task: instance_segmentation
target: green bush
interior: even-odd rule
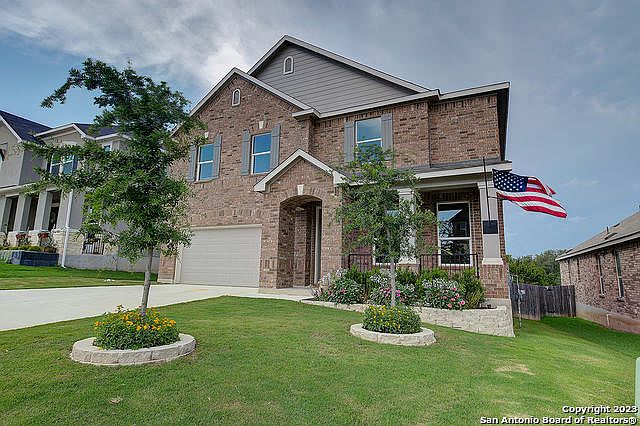
[[[461,310],[466,305],[456,281],[445,279],[437,278],[424,283],[425,291],[424,305],[435,308],[454,310]]]
[[[164,345],[173,343],[179,340],[179,333],[174,320],[161,316],[154,308],[148,309],[145,317],[140,316],[140,309],[124,310],[122,306],[118,306],[115,312],[106,313],[103,318],[94,324],[96,335],[94,345],[106,349],[137,349]]]
[[[407,334],[416,333],[421,331],[421,322],[419,316],[409,307],[400,305],[393,307],[383,306],[370,306],[364,311],[363,318],[363,328],[367,330],[386,333],[401,334]]]
[[[326,292],[326,296],[325,300],[336,303],[348,304],[363,303],[363,293],[361,285],[352,279],[342,275],[331,282]]]
[[[42,247],[38,246],[26,245],[21,245],[14,248],[17,250],[31,251],[40,252],[42,251]]]
[[[485,292],[481,282],[477,277],[475,272],[472,270],[464,270],[454,275],[453,278],[458,284],[458,289],[462,294],[466,304],[464,305],[465,309],[476,309],[484,300]]]

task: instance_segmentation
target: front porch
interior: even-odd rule
[[[508,304],[507,267],[505,260],[504,224],[501,201],[497,200],[492,183],[485,184],[484,177],[480,175],[471,177],[454,176],[423,181],[417,186],[415,195],[400,188],[399,197],[413,196],[420,197],[422,208],[433,212],[437,220],[436,224],[428,227],[420,238],[425,248],[425,252],[416,258],[402,259],[399,266],[419,272],[436,268],[442,269],[450,275],[466,270],[473,270],[485,288],[486,297],[500,304]],[[361,248],[345,255],[342,263],[345,268],[355,267],[360,270],[370,270],[374,268],[387,268],[388,264],[375,258],[370,248]]]

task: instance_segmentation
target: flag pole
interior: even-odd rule
[[[491,216],[489,200],[488,189],[487,174],[485,157],[484,156],[482,157],[483,163],[484,174],[485,188],[485,192],[487,209],[488,217],[489,222],[491,222]]]

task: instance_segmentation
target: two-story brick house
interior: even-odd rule
[[[352,159],[357,146],[374,144],[394,151],[397,166],[413,168],[419,180],[418,195],[399,187],[399,197],[422,196],[426,208],[432,209],[447,226],[434,227],[422,237],[438,249],[437,264],[477,268],[489,298],[508,304],[502,204],[494,198],[485,196],[483,156],[489,169],[511,170],[511,163],[505,160],[505,150],[509,83],[504,83],[447,93],[410,83],[286,35],[246,73],[234,68],[191,110],[206,123],[209,143],[193,149],[188,163],[176,165],[176,173],[185,173],[193,188],[189,221],[194,233],[192,245],[183,249],[177,258],[161,258],[159,278],[164,281],[218,285],[238,285],[275,288],[309,285],[328,272],[347,265],[350,256],[342,251],[342,229],[333,217],[341,199],[336,186],[342,180],[341,165]],[[407,259],[405,263],[416,268],[423,259]],[[489,182],[489,196],[496,196]]]
[[[114,128],[102,128],[95,135],[89,132],[90,124],[72,123],[54,128],[46,126],[4,111],[0,111],[0,150],[2,162],[0,166],[0,231],[6,238],[6,245],[17,246],[17,234],[28,233],[31,244],[38,245],[38,234],[48,231],[60,255],[59,262],[65,266],[91,269],[144,270],[144,261],[132,265],[125,259],[118,256],[117,248],[104,245],[99,236],[84,236],[79,233],[83,218],[84,193],[63,193],[56,187],[47,188],[36,195],[30,195],[24,192],[27,186],[40,180],[35,168],[48,168],[51,173],[72,173],[79,165],[76,158],[43,159],[36,156],[30,151],[23,149],[22,141],[35,141],[48,144],[80,144],[89,139],[99,142],[105,150],[121,150],[126,144],[126,136],[121,134]],[[158,259],[153,266],[157,270]]]

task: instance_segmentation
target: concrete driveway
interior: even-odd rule
[[[139,306],[142,293],[142,286],[111,286],[107,287],[85,287],[13,290],[0,290],[0,331],[14,329],[55,322],[95,316],[114,309],[119,304],[129,308]],[[260,293],[254,288],[170,284],[152,286],[149,299],[149,306],[161,306],[190,301],[219,297],[225,295],[244,297],[285,299],[297,301],[311,296],[309,295],[294,295],[279,293]]]

